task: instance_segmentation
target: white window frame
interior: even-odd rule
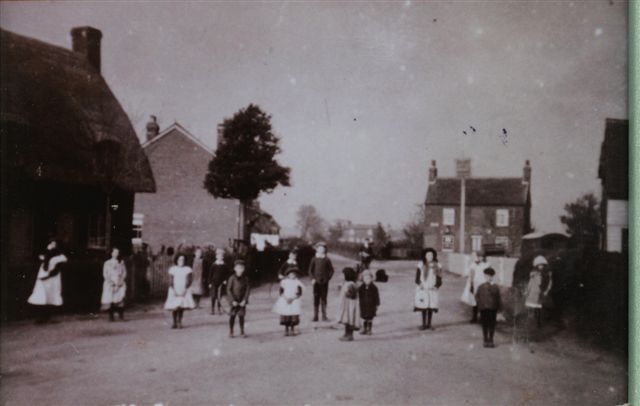
[[[510,240],[508,236],[496,236],[495,239],[495,244],[503,246],[506,249],[504,250],[509,250]],[[502,239],[502,243],[501,241]]]
[[[443,208],[442,211],[442,224],[446,226],[455,226],[455,208]]]
[[[497,209],[496,212],[496,227],[508,227],[509,225],[509,209]]]
[[[482,242],[483,236],[481,235],[473,235],[471,236],[472,244],[472,250],[474,251],[478,251],[482,250]]]
[[[107,236],[106,211],[101,213],[92,213],[89,219],[87,239],[87,245],[89,249],[103,249],[107,248]]]

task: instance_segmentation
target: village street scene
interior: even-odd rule
[[[0,66],[2,158],[0,350],[0,403],[4,405],[398,405],[615,405],[629,403],[636,393],[629,383],[629,125],[627,109],[627,4],[623,2],[418,2],[410,0],[378,2],[0,2]]]

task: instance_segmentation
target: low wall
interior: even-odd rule
[[[487,257],[487,260],[496,272],[495,281],[500,285],[510,287],[512,284],[514,268],[518,258],[496,257]],[[441,253],[441,262],[444,268],[448,271],[455,274],[464,275],[465,271],[472,260],[470,255],[454,253]]]

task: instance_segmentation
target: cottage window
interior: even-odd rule
[[[443,208],[443,215],[442,213],[443,221],[443,225],[447,225],[450,226],[455,225],[455,209],[451,208]]]
[[[142,235],[144,220],[144,214],[138,213],[133,214],[132,228],[133,234],[132,243],[136,245],[142,244]]]
[[[509,225],[509,210],[507,209],[497,209],[496,212],[496,226],[499,227],[508,227]]]
[[[478,251],[482,250],[482,235],[473,235],[472,237],[471,235],[472,243],[472,250],[474,251]]]
[[[506,250],[510,249],[509,248],[509,237],[503,236],[496,236],[495,239],[495,244],[500,245]]]
[[[89,220],[88,237],[88,248],[102,249],[106,248],[106,216],[104,212],[99,213],[95,213],[91,215]]]

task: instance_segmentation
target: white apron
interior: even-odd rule
[[[50,259],[48,270],[44,270],[44,263],[40,266],[32,294],[28,299],[28,303],[35,305],[47,305],[60,306],[64,303],[61,294],[61,276],[60,272],[53,276],[46,279],[42,279],[49,275],[49,271],[54,270],[56,266],[67,261],[66,255],[60,254]]]

